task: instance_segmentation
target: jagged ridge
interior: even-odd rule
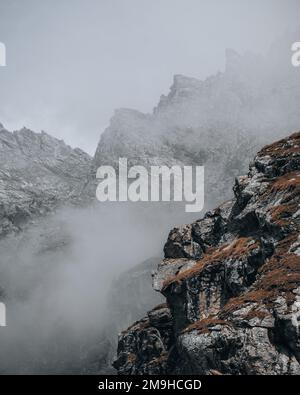
[[[234,188],[235,198],[205,215],[204,219],[172,230],[165,246],[165,259],[159,266],[154,278],[154,288],[163,293],[167,300],[167,306],[159,307],[142,320],[121,334],[119,340],[118,356],[114,365],[120,374],[187,374],[300,374],[299,320],[300,314],[300,240],[299,236],[300,222],[300,132],[266,147],[257,154],[247,176],[237,178]]]
[[[73,149],[60,140],[53,137],[44,132],[37,133],[25,128],[11,133],[0,124],[0,237],[13,231],[17,231],[32,218],[37,215],[44,215],[62,202],[80,202],[83,198],[83,190],[89,180],[92,160],[89,155],[79,149]]]

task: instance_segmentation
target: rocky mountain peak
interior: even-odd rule
[[[218,205],[220,195],[230,199],[231,192],[230,186],[234,177],[247,171],[245,164],[249,162],[259,148],[273,139],[279,139],[292,130],[297,130],[299,126],[299,108],[294,96],[300,94],[298,79],[298,75],[293,68],[283,68],[281,58],[286,59],[286,52],[281,48],[290,48],[290,36],[284,39],[285,46],[276,42],[270,53],[261,56],[248,53],[240,55],[236,51],[228,49],[226,53],[226,70],[213,75],[202,81],[182,75],[175,75],[169,93],[162,95],[152,114],[144,114],[136,110],[123,109],[116,111],[108,127],[101,136],[94,159],[94,167],[104,164],[117,165],[120,157],[127,157],[132,164],[138,164],[147,166],[160,164],[171,165],[175,164],[180,165],[202,164],[206,167],[208,200]],[[270,57],[276,53],[276,58]]]
[[[170,233],[164,250],[165,258],[159,265],[154,278],[154,288],[165,296],[167,304],[160,306],[120,335],[118,355],[114,365],[120,374],[279,374],[300,374],[299,322],[300,308],[300,132],[263,148],[256,156],[248,174],[237,178],[234,187],[235,198],[209,212],[201,219],[191,224],[175,228]]]
[[[158,104],[154,109],[154,114],[159,115],[169,108],[170,106],[174,105],[183,101],[190,100],[197,95],[203,86],[203,82],[198,79],[177,74],[179,75],[174,75],[173,79],[173,83],[170,88],[170,91],[168,95],[162,95]]]
[[[170,97],[175,95],[179,95],[184,93],[185,92],[193,91],[194,90],[199,89],[202,87],[202,83],[203,82],[198,79],[178,74],[173,76],[173,83],[170,89]]]

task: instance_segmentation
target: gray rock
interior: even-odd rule
[[[85,193],[85,188],[90,176],[92,160],[89,155],[78,149],[73,149],[60,140],[54,138],[44,132],[37,133],[25,128],[11,133],[1,126],[0,131],[0,238],[11,232],[20,230],[31,220],[38,216],[43,216],[64,203],[81,204],[89,198]]]
[[[300,268],[299,247],[300,219],[298,214],[300,201],[300,164],[297,159],[300,153],[300,132],[289,137],[266,147],[258,153],[247,176],[237,179],[234,189],[235,197],[222,215],[223,208],[207,214],[204,219],[172,230],[165,248],[166,259],[160,264],[154,277],[154,287],[165,295],[172,319],[173,343],[156,351],[164,358],[156,357],[155,371],[149,370],[152,361],[143,361],[143,353],[133,351],[135,368],[143,364],[142,374],[191,374],[212,375],[216,374],[235,375],[300,375]],[[135,324],[134,333],[126,332],[126,343],[121,337],[122,356],[143,333],[141,326],[145,320]],[[163,309],[160,314],[149,313],[157,328],[158,323],[168,319]],[[193,242],[202,247],[201,257],[194,255]],[[119,374],[125,371],[119,355],[117,367]],[[144,347],[149,345],[146,337]],[[127,370],[128,375],[134,370]]]

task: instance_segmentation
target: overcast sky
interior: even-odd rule
[[[26,126],[36,131],[44,130],[74,146],[78,146],[92,154],[95,150],[100,135],[108,124],[115,108],[128,107],[151,113],[162,93],[168,93],[174,74],[182,74],[202,79],[224,68],[224,48],[233,48],[240,52],[250,51],[263,53],[273,41],[287,30],[296,30],[300,24],[300,0],[90,0],[0,0],[0,42],[5,42],[7,49],[7,68],[0,67],[0,120],[8,129],[17,129]]]

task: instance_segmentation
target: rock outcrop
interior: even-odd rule
[[[114,361],[114,366],[118,371],[119,374],[126,375],[151,375],[155,374],[158,375],[166,373],[169,369],[169,352],[171,347],[174,342],[174,336],[172,328],[172,318],[170,310],[166,304],[161,304],[148,313],[147,317],[135,323],[120,335],[118,347],[118,359]]]
[[[12,133],[7,130],[0,123],[0,238],[11,232],[20,230],[30,220],[36,216],[43,216],[54,208],[63,203],[69,202],[78,204],[86,199],[84,191],[90,177],[91,161],[90,156],[79,149],[73,149],[60,140],[50,136],[44,132],[36,133],[26,128]]]
[[[172,230],[165,246],[165,259],[159,265],[153,280],[154,288],[165,296],[167,303],[148,313],[147,317],[136,323],[120,335],[117,359],[114,364],[120,374],[202,374],[206,375],[221,374],[229,375],[246,374],[300,374],[300,176],[300,132],[266,147],[257,154],[247,176],[237,178],[234,187],[235,198],[206,214],[204,218],[193,223]]]
[[[106,325],[102,335],[103,341],[110,345],[105,351],[101,350],[101,354],[105,356],[103,362],[95,373],[113,373],[115,372],[111,366],[117,347],[117,339],[118,333],[135,321],[139,319],[144,312],[163,302],[163,296],[154,291],[151,285],[151,272],[154,272],[161,258],[151,258],[122,273],[112,282],[111,290],[107,297],[107,302]]]

